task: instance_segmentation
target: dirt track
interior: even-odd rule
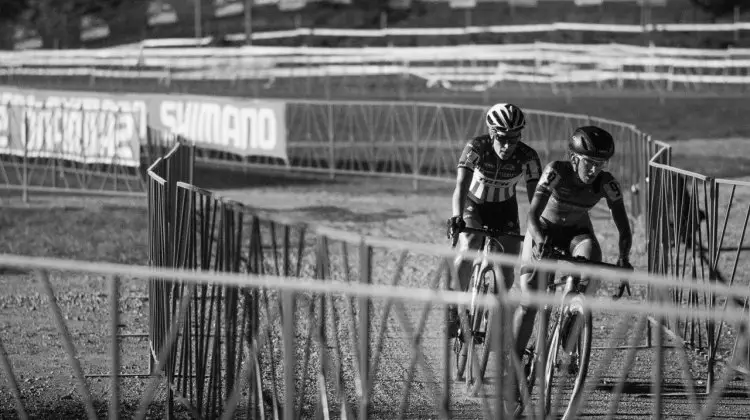
[[[449,214],[450,184],[424,184],[418,194],[413,193],[408,185],[398,181],[360,179],[348,182],[291,185],[284,187],[260,187],[221,191],[225,195],[259,208],[290,217],[362,234],[432,243],[444,243],[444,221]],[[612,350],[613,359],[592,394],[586,397],[587,404],[583,417],[598,418],[606,416],[619,375],[627,371],[622,397],[614,418],[641,418],[651,416],[652,404],[649,398],[654,351],[648,348],[637,351],[634,362],[626,366],[626,349]],[[409,337],[391,314],[381,369],[376,384],[373,406],[375,417],[390,418],[396,415],[405,383],[405,372],[410,358]],[[676,352],[666,350],[662,388],[673,395],[663,397],[664,418],[691,418],[697,413],[686,401]],[[625,346],[633,335],[637,320],[635,316],[601,312],[594,317],[594,349],[590,372],[595,372],[617,325],[624,322],[629,326],[627,336],[618,342],[618,346]],[[714,412],[715,418],[750,418],[750,403],[747,398],[747,388],[740,380],[730,382],[724,397]],[[441,374],[443,341],[440,324],[440,313],[433,309],[428,320],[421,346],[437,380]],[[418,379],[411,392],[407,417],[430,418],[438,415],[430,391],[430,380]],[[459,418],[475,418],[482,415],[479,399],[466,399],[461,385],[453,385],[451,413]],[[595,223],[606,259],[612,259],[616,252],[616,232],[611,221],[597,216]],[[697,391],[705,390],[705,362],[688,352]],[[637,230],[633,258],[637,269],[645,271],[645,248],[642,230]],[[405,277],[402,283],[427,287],[429,280],[428,266]],[[421,307],[409,307],[411,322],[416,325]],[[632,299],[644,299],[644,289],[636,285]],[[604,286],[597,296],[602,297],[612,293],[615,286]],[[382,264],[395,263],[395,258],[381,258]],[[638,345],[646,345],[645,332]],[[380,319],[380,315],[376,304],[375,318]],[[393,272],[386,267],[381,267],[384,273]]]
[[[368,235],[433,243],[444,243],[444,221],[449,212],[450,184],[423,184],[419,193],[413,193],[410,184],[398,181],[364,179],[330,182],[253,175],[254,179],[241,188],[222,191],[221,195],[232,197],[255,207],[296,219]],[[650,417],[652,406],[649,396],[653,350],[639,350],[633,363],[625,366],[626,350],[614,350],[614,358],[593,393],[589,395],[583,417],[600,418],[605,416],[614,395],[613,389],[621,373],[628,371],[621,402],[617,408],[615,418],[632,419]],[[388,320],[382,362],[376,378],[372,402],[372,418],[395,418],[402,399],[411,358],[410,338],[392,312]],[[406,418],[436,418],[438,413],[430,390],[441,376],[443,340],[440,314],[434,307],[426,321],[421,347],[433,372],[431,379],[418,369],[404,411]],[[692,418],[696,412],[685,401],[677,356],[666,351],[663,388],[674,395],[664,398],[664,418]],[[616,325],[626,321],[629,326],[628,340],[636,323],[634,317],[601,312],[594,319],[595,340],[591,372],[595,371]],[[713,418],[749,418],[750,408],[746,386],[739,381],[732,381]],[[32,392],[30,397],[39,399],[38,408],[53,418],[70,400],[73,381],[69,379],[59,384],[67,394],[58,394],[59,389],[45,385],[39,387],[42,393]],[[426,287],[433,270],[434,259],[423,257],[409,259],[401,284]],[[461,385],[453,385],[450,410],[454,418],[478,418],[482,414],[480,400],[466,398]],[[397,255],[376,250],[375,283],[390,282]],[[12,294],[17,303],[6,307],[8,311],[15,307],[25,307],[40,300],[36,289],[27,279],[25,283],[18,283]],[[607,258],[611,260],[616,251],[612,223],[605,218],[594,221]],[[128,313],[140,319],[128,322],[128,328],[145,327],[143,303],[137,296],[144,296],[145,290],[132,289]],[[91,296],[98,299],[96,282],[88,281],[82,289],[67,291],[58,297],[64,301]],[[694,378],[699,391],[705,387],[705,362],[691,354]],[[638,230],[633,261],[641,271],[645,265],[643,232]],[[32,318],[27,310],[18,313],[20,324],[10,334],[35,334],[22,328],[24,320],[48,318],[48,314],[36,312]],[[130,406],[136,401],[144,383],[138,380],[128,380],[131,392],[124,403]],[[373,331],[377,331],[382,317],[382,302],[375,302],[373,314]],[[0,412],[13,418],[10,395],[1,392],[0,404],[6,405]],[[406,307],[412,325],[416,325],[422,308],[420,304]],[[44,366],[25,366],[21,371],[24,375],[38,371],[43,375],[50,374]],[[106,395],[108,380],[95,380],[96,394]],[[126,368],[132,372],[144,370],[137,359],[126,360]],[[96,322],[96,311],[80,315],[81,327],[86,329],[85,321]],[[53,353],[60,369],[69,370],[58,347]],[[644,289],[635,287],[633,299],[642,299]],[[103,372],[107,371],[105,358],[94,362]],[[82,346],[82,355],[101,353],[92,347],[87,353]],[[613,287],[600,291],[599,297],[612,293]],[[144,355],[140,347],[131,353],[137,356]],[[39,357],[50,354],[40,347]],[[15,361],[20,356],[9,347]],[[105,348],[102,342],[88,344]],[[347,381],[351,387],[353,377],[348,374]],[[301,385],[314,389],[313,382]],[[98,405],[102,414],[107,406]]]

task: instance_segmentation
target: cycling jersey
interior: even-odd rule
[[[489,135],[483,135],[475,138],[467,143],[459,159],[458,168],[465,168],[474,171],[469,189],[469,197],[478,204],[505,201],[515,196],[517,184],[523,177],[527,183],[538,180],[541,175],[541,163],[536,151],[524,143],[520,141],[509,159],[502,160],[493,149],[493,141]]]
[[[578,177],[573,166],[570,161],[554,161],[546,166],[537,187],[535,193],[549,195],[549,200],[542,214],[543,218],[554,224],[573,225],[584,223],[589,223],[588,213],[603,197],[610,204],[623,199],[622,192],[619,184],[611,173],[602,171],[591,184],[584,184],[578,181]]]

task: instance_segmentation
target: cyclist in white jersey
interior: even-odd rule
[[[465,227],[480,228],[484,226],[515,234],[520,232],[516,190],[516,186],[521,180],[525,181],[529,202],[531,200],[541,174],[541,162],[536,151],[521,141],[525,120],[525,116],[520,108],[512,104],[499,103],[491,107],[486,114],[488,134],[476,137],[467,143],[459,159],[457,170],[456,185],[452,201],[453,215],[448,221],[448,235],[454,245],[459,239],[461,251],[476,250],[481,246],[482,237],[474,234],[459,233]],[[472,261],[458,257],[456,261],[461,291],[468,291]],[[448,334],[449,338],[455,337],[460,326],[456,307],[451,309]],[[520,246],[517,240],[506,240],[499,238],[506,253],[518,254]],[[513,284],[513,267],[504,267],[500,271],[507,289]]]

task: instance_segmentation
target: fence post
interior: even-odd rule
[[[334,127],[333,108],[333,104],[329,102],[328,105],[328,126],[329,148],[329,160],[328,164],[329,170],[329,178],[334,180],[335,176],[336,166],[335,143],[335,132]]]
[[[736,45],[739,42],[740,38],[740,30],[738,29],[738,25],[740,22],[740,16],[741,12],[740,7],[739,5],[735,5],[734,10],[734,18],[733,20],[735,25],[734,34],[734,41]]]
[[[22,201],[27,204],[29,200],[28,181],[28,153],[30,130],[30,125],[28,119],[28,105],[24,109],[23,119],[24,123],[23,133],[24,135],[24,148],[22,164]]]
[[[0,338],[0,366],[7,379],[7,383],[16,404],[16,412],[20,420],[28,420],[29,418],[25,408],[19,386],[6,350]]]
[[[360,377],[362,393],[362,397],[360,405],[358,419],[365,420],[368,418],[369,404],[369,368],[370,316],[370,307],[371,303],[369,297],[360,297],[358,300],[359,323],[360,369]],[[372,284],[371,271],[371,266],[372,250],[363,237],[361,240],[359,249],[360,265],[360,282],[363,284]]]
[[[653,397],[652,418],[657,419],[661,419],[662,407],[662,377],[664,356],[663,329],[664,317],[660,315],[656,317],[654,346],[655,350],[655,362],[652,368],[652,391]],[[662,302],[663,291],[657,288],[656,293],[657,298],[657,302]]]
[[[494,310],[495,321],[490,324],[491,329],[490,333],[493,340],[488,345],[495,347],[496,383],[495,416],[502,418],[505,414],[505,395],[507,391],[505,387],[505,349],[506,341],[504,336],[507,332],[507,328],[502,328],[502,325],[509,325],[508,322],[511,318],[506,311],[503,299],[504,292],[502,289],[494,295],[498,306]],[[489,309],[492,317],[493,310]],[[512,373],[512,367],[508,369]],[[469,369],[473,368],[469,365]],[[511,383],[516,383],[512,380]]]
[[[60,105],[59,111],[61,115],[60,116],[60,132],[61,141],[64,145],[66,141],[65,136],[66,132],[65,127],[65,123],[64,106]],[[58,172],[57,174],[58,162],[58,158],[53,158],[51,163],[52,165],[52,180],[51,178],[53,188],[57,188],[57,180]]]
[[[443,341],[443,356],[444,360],[443,369],[443,389],[441,413],[441,418],[450,419],[450,399],[452,380],[452,360],[451,356],[452,352],[452,341],[446,338]],[[450,291],[452,287],[455,268],[453,263],[449,258],[445,258],[443,262],[445,270],[445,285],[444,290]],[[446,304],[443,308],[443,325],[446,329],[450,322],[450,310],[451,304]]]
[[[186,144],[182,147],[188,147],[188,173],[186,183],[187,181],[190,185],[194,185],[194,179],[195,157],[195,152],[196,148],[194,144]]]
[[[709,281],[714,284],[717,280],[717,271],[719,250],[718,247],[718,187],[714,177],[708,177],[705,182],[708,183],[708,192],[709,196],[706,211],[706,218],[708,241],[708,258]],[[708,338],[708,352],[707,369],[706,392],[710,394],[713,387],[715,376],[714,370],[715,366],[716,351],[715,346],[718,342],[715,337],[716,331],[716,320],[708,320],[708,324],[706,330]],[[715,293],[711,292],[709,304],[712,309],[715,304]]]
[[[412,130],[413,154],[412,161],[413,183],[413,188],[416,192],[419,188],[419,158],[418,123],[418,106],[415,102],[412,106],[413,117],[412,124]]]
[[[113,110],[114,121],[112,126],[117,127],[123,112],[121,107],[119,105],[114,112]],[[119,173],[118,169],[114,171],[114,190],[117,191],[118,189]],[[115,159],[119,158],[115,150]],[[62,113],[62,106],[61,111]],[[64,138],[63,141],[64,143]]]
[[[285,400],[283,415],[284,420],[294,420],[296,417],[296,383],[295,379],[296,369],[295,340],[295,322],[294,318],[295,306],[295,291],[281,291],[282,309],[282,317],[283,344]]]
[[[119,305],[119,279],[117,275],[110,278],[110,303],[111,349],[111,361],[110,365],[111,385],[111,401],[109,409],[109,418],[115,420],[119,418],[120,408],[120,390],[119,383],[120,355],[118,330],[120,322]]]

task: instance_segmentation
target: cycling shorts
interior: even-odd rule
[[[600,248],[598,241],[594,233],[593,227],[590,218],[587,217],[578,224],[566,226],[552,223],[541,216],[540,221],[540,227],[547,237],[547,243],[552,246],[566,250],[572,255],[576,255],[576,250],[579,245],[586,241],[592,241],[595,248]],[[531,265],[524,263],[532,260],[533,248],[536,244],[531,235],[527,234],[523,244],[522,257],[521,274],[525,274],[533,272]]]
[[[576,225],[568,226],[554,224],[542,216],[540,219],[540,226],[542,230],[547,236],[547,244],[566,250],[572,254],[574,254],[576,247],[585,240],[590,240],[597,241],[590,218],[587,217]]]
[[[477,203],[469,197],[466,201],[463,217],[469,226],[486,226],[492,229],[499,229],[506,233],[520,234],[520,226],[517,201],[515,194],[513,197],[501,202]],[[469,223],[470,220],[475,223]]]

